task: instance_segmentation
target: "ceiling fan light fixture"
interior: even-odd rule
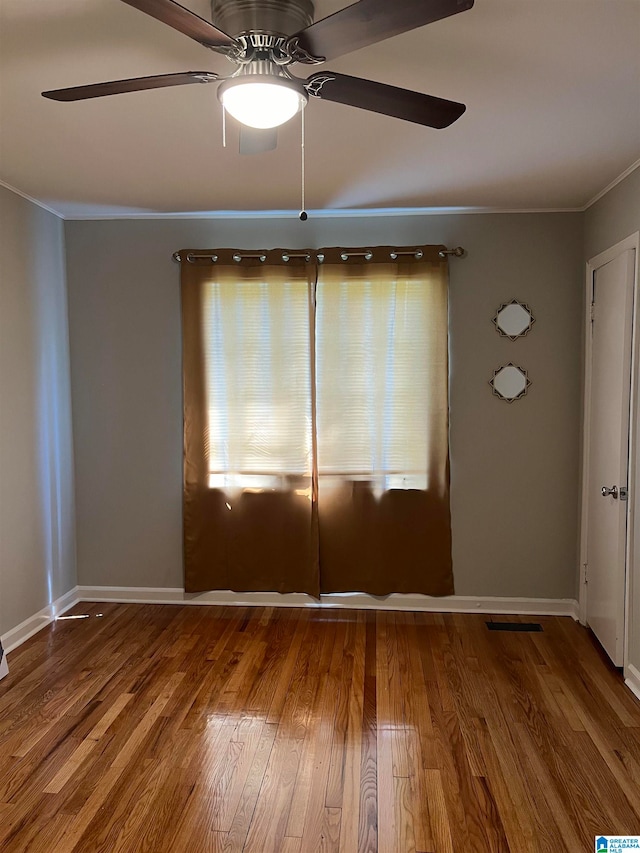
[[[218,97],[226,111],[241,123],[250,127],[260,129],[275,128],[285,123],[306,106],[308,99],[305,89],[293,80],[262,75],[244,75],[224,82],[218,89]]]

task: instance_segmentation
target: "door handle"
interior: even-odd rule
[[[601,493],[603,497],[611,496],[615,499],[619,498],[618,497],[618,488],[614,485],[613,487],[609,488],[604,485],[601,489]]]

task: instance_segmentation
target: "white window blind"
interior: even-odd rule
[[[203,317],[204,329],[206,399],[208,422],[209,487],[228,489],[307,489],[312,470],[310,309],[309,286],[306,276],[298,280],[288,277],[289,270],[275,267],[223,272],[206,285]]]
[[[435,403],[430,398],[430,356],[433,346],[429,319],[430,291],[424,280],[398,275],[396,268],[389,265],[375,270],[375,279],[371,278],[367,267],[343,266],[321,267],[317,297],[317,400],[318,464],[321,483],[344,479],[369,481],[376,494],[391,489],[426,489],[428,485],[430,410]]]

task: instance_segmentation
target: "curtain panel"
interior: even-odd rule
[[[321,593],[363,591],[376,595],[398,593],[453,594],[449,495],[448,410],[448,263],[437,255],[441,247],[421,247],[422,257],[379,246],[369,262],[356,250],[343,260],[344,250],[328,249],[318,273],[316,331],[320,573]]]
[[[185,590],[192,592],[211,590],[306,592],[312,594],[361,591],[376,595],[398,592],[444,595],[453,593],[449,497],[448,410],[448,265],[434,245],[404,251],[391,248],[252,252],[228,250],[181,251],[184,397],[184,528]]]
[[[184,451],[183,537],[186,592],[211,590],[303,592],[319,596],[317,504],[312,498],[313,450],[311,388],[312,320],[311,302],[315,283],[315,265],[296,258],[284,265],[281,252],[265,253],[266,261],[253,257],[239,264],[233,261],[234,250],[216,250],[218,262],[182,263]]]

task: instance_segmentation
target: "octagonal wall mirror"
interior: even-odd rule
[[[499,334],[513,341],[528,334],[535,320],[528,305],[513,298],[510,302],[502,304],[498,309],[496,315],[492,320]]]
[[[494,372],[494,376],[490,382],[494,395],[509,403],[519,399],[525,395],[531,383],[528,377],[526,370],[512,363],[510,363],[499,368]]]

